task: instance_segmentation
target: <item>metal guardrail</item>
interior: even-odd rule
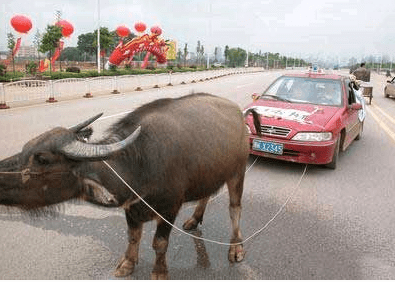
[[[95,95],[109,93],[116,93],[146,89],[204,81],[209,79],[221,77],[226,75],[239,74],[262,71],[262,68],[230,68],[228,69],[223,69],[203,71],[194,71],[159,74],[135,75],[113,76],[103,76],[91,78],[71,78],[56,80],[25,80],[8,83],[0,83],[0,109],[4,109],[9,108],[8,103],[15,104],[32,103],[51,102],[55,102],[59,99],[69,99],[73,97],[92,97]]]

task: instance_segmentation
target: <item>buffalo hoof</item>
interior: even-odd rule
[[[242,261],[244,258],[246,253],[245,252],[242,245],[234,245],[230,247],[228,255],[228,258],[231,263],[238,262]]]
[[[131,275],[134,271],[135,262],[129,260],[124,256],[123,256],[118,264],[114,273],[114,276],[117,277],[125,277]]]
[[[191,217],[191,218],[185,221],[183,225],[183,229],[186,230],[196,230],[199,222],[193,217]]]
[[[154,272],[151,275],[151,280],[167,280],[169,279],[167,271],[166,273],[162,273]]]

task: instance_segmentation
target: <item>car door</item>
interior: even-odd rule
[[[360,122],[358,118],[358,110],[352,109],[352,105],[356,103],[356,98],[354,92],[351,87],[350,82],[350,80],[346,79],[345,82],[345,88],[347,92],[347,104],[345,108],[344,116],[345,126],[345,131],[346,131],[344,139],[343,147],[342,149],[344,150],[348,147],[358,134],[361,126]]]

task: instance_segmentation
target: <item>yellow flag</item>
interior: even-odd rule
[[[168,48],[166,57],[167,57],[168,60],[175,60],[176,58],[176,49],[177,45],[175,41],[170,41],[167,43],[169,48]]]

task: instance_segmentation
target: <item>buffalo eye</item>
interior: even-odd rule
[[[50,164],[51,161],[50,160],[49,156],[46,155],[48,154],[42,153],[38,153],[36,154],[35,154],[34,158],[37,163],[41,165],[46,165]]]

